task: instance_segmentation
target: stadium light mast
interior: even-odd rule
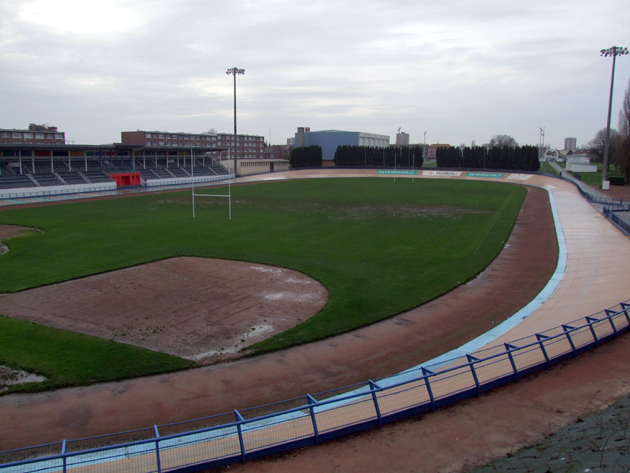
[[[234,148],[234,174],[237,178],[237,153],[236,149],[237,145],[237,117],[236,94],[236,79],[237,75],[244,75],[245,71],[246,70],[235,67],[227,70],[226,73],[228,75],[234,75]]]
[[[426,132],[427,134],[426,130],[424,133],[423,146],[423,152],[422,157],[423,155],[423,161],[426,160]]]
[[[603,57],[607,57],[612,56],[613,58],[610,89],[608,114],[607,119],[607,124],[605,142],[602,181],[602,189],[608,189],[607,181],[608,161],[610,141],[610,128],[612,105],[613,91],[616,57],[619,56],[628,55],[628,49],[625,47],[620,47],[614,46],[607,49],[602,49],[599,54]]]

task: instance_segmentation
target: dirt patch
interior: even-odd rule
[[[7,295],[0,296],[0,314],[48,326],[82,333],[167,353],[208,364],[242,356],[241,349],[288,329],[315,315],[328,301],[327,291],[322,285],[301,273],[284,268],[226,260],[185,257],[171,259]]]
[[[30,232],[39,232],[40,230],[35,229],[27,227],[12,225],[0,225],[0,256],[8,251],[8,247],[2,244],[3,241],[25,235]]]

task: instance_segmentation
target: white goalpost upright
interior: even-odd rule
[[[194,158],[193,149],[191,146],[191,183],[192,205],[192,215],[195,219],[195,197],[213,197],[228,198],[228,208],[229,220],[231,220],[231,177],[229,177],[228,182],[228,194],[217,194],[219,195],[211,194],[199,194],[195,193],[194,180]],[[229,161],[229,149],[228,151],[228,163]]]

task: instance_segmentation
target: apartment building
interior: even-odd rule
[[[52,145],[65,145],[65,133],[58,131],[57,127],[53,126],[43,125],[29,124],[28,129],[0,129],[0,144],[29,144]]]
[[[121,132],[121,143],[125,145],[140,145],[148,147],[183,148],[215,148],[222,149],[221,156],[225,157],[234,150],[234,135],[227,133],[190,133],[180,132],[146,131],[137,130]],[[238,134],[236,144],[236,150],[238,158],[247,159],[262,159],[265,145],[263,136]]]

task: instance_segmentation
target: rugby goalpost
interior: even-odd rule
[[[228,178],[228,194],[195,194],[194,177],[194,151],[191,146],[191,183],[192,205],[192,215],[195,219],[195,197],[213,197],[228,198],[228,209],[229,219],[231,222],[231,177]],[[228,163],[229,161],[229,149],[228,151]],[[229,174],[229,168],[228,171]]]

